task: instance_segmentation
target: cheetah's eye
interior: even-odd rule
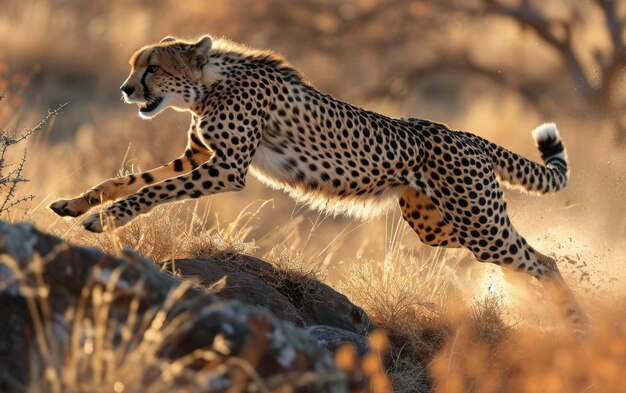
[[[148,72],[151,73],[155,73],[161,68],[157,65],[149,65],[148,68]]]

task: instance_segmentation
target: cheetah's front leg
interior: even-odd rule
[[[137,216],[148,212],[158,205],[190,198],[198,198],[204,195],[210,195],[223,192],[243,190],[245,183],[245,175],[248,168],[232,168],[230,164],[217,162],[217,160],[213,159],[186,175],[166,180],[160,183],[144,187],[137,192],[116,202],[100,213],[92,214],[82,224],[87,230],[99,233],[108,228],[114,229],[123,226]]]
[[[193,120],[188,133],[188,144],[184,153],[176,159],[160,167],[144,172],[117,178],[109,179],[90,189],[75,198],[57,200],[51,203],[49,208],[59,215],[64,216],[76,217],[81,215],[104,202],[112,201],[136,192],[143,187],[150,184],[155,184],[162,181],[191,171],[210,159],[212,153],[199,140],[195,133],[195,120]]]
[[[195,168],[190,173],[143,187],[138,191],[114,203],[101,213],[91,215],[82,224],[88,230],[94,232],[101,232],[106,228],[116,228],[124,225],[137,216],[148,212],[159,204],[223,192],[240,190],[244,188],[246,175],[253,156],[260,141],[260,121],[257,114],[251,114],[243,117],[244,120],[232,122],[225,126],[220,119],[229,117],[216,113],[211,113],[210,117],[201,119],[197,136],[199,141],[205,146],[210,146],[213,154],[210,160]],[[227,130],[231,131],[217,132],[215,130]]]

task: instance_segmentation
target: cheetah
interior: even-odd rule
[[[446,125],[416,118],[393,118],[348,104],[319,91],[282,57],[269,52],[250,49],[227,40],[205,36],[197,40],[185,40],[169,37],[140,49],[130,58],[131,73],[121,87],[125,103],[137,103],[140,118],[151,119],[168,107],[191,114],[187,147],[181,156],[156,169],[107,180],[73,199],[55,201],[49,207],[60,216],[76,217],[107,201],[116,201],[100,212],[91,215],[82,223],[87,230],[97,232],[121,226],[161,204],[244,189],[248,172],[271,187],[285,190],[298,200],[332,214],[344,214],[362,219],[376,216],[399,204],[404,219],[425,245],[469,249],[478,261],[492,263],[536,277],[564,315],[576,326],[585,326],[586,317],[560,273],[555,260],[532,248],[511,223],[500,184],[504,183],[532,193],[543,194],[560,190],[567,184],[569,164],[556,125],[549,123],[539,126],[532,133],[544,164],[534,162],[470,133],[451,130]]]

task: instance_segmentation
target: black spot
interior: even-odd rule
[[[179,159],[175,159],[173,163],[174,165],[174,170],[177,172],[181,172],[183,169],[183,164],[181,160]]]
[[[154,179],[153,176],[148,173],[145,173],[141,175],[143,180],[147,183],[152,183]]]

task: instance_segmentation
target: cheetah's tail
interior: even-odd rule
[[[555,123],[544,123],[533,130],[532,134],[545,165],[543,165],[529,160],[492,143],[487,147],[491,154],[494,161],[496,171],[499,176],[500,180],[514,186],[518,186],[527,191],[542,194],[559,191],[568,183],[568,164],[565,150]]]

